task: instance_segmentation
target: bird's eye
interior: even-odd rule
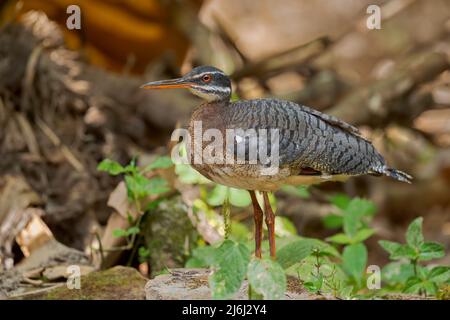
[[[211,81],[212,77],[211,79],[211,75],[207,74],[206,74],[202,77],[202,81],[206,83]]]

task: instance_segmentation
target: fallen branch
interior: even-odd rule
[[[408,105],[403,99],[421,84],[433,79],[441,73],[449,68],[449,64],[446,55],[441,53],[429,51],[414,55],[399,65],[387,78],[376,81],[355,91],[343,99],[334,107],[326,112],[355,125],[374,123],[392,118],[392,114],[398,113],[405,114],[409,114]]]

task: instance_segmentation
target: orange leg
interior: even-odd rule
[[[275,259],[276,255],[275,238],[275,216],[272,209],[269,201],[268,194],[267,192],[263,192],[263,196],[265,209],[264,214],[265,212],[265,221],[267,226],[269,237],[270,254],[271,258]]]
[[[261,208],[256,198],[256,196],[255,191],[249,190],[250,195],[252,200],[254,213],[255,231],[255,255],[257,258],[261,258],[261,251],[262,233],[263,213]]]

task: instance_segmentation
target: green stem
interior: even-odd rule
[[[231,210],[229,200],[229,189],[227,186],[224,202],[222,208],[222,212],[224,220],[224,238],[227,239],[229,238],[231,231]]]

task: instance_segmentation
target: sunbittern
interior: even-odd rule
[[[259,99],[230,102],[232,92],[230,79],[219,69],[209,66],[199,66],[180,78],[146,83],[140,88],[151,89],[185,88],[207,101],[195,109],[190,120],[189,131],[192,142],[195,138],[195,125],[201,123],[201,134],[210,129],[218,129],[224,136],[227,129],[242,130],[255,129],[277,130],[278,169],[270,174],[264,171],[270,164],[262,160],[227,163],[226,161],[211,163],[191,161],[191,165],[204,176],[220,184],[249,191],[253,204],[255,227],[255,255],[261,258],[261,249],[263,212],[257,200],[255,191],[262,191],[264,206],[265,220],[269,235],[270,255],[275,258],[275,240],[274,229],[275,217],[269,202],[268,193],[276,190],[283,185],[306,185],[329,181],[344,180],[349,177],[367,174],[380,176],[385,175],[401,181],[409,183],[412,178],[404,172],[388,167],[384,159],[375,149],[371,142],[362,137],[357,128],[334,117],[292,102],[275,99]],[[232,153],[243,144],[245,151],[245,159],[248,160],[251,140],[235,134],[231,143]],[[194,155],[203,152],[208,145],[201,139],[201,148],[193,151]],[[222,157],[230,150],[230,145],[224,144]],[[267,149],[274,151],[274,147],[269,143]]]

